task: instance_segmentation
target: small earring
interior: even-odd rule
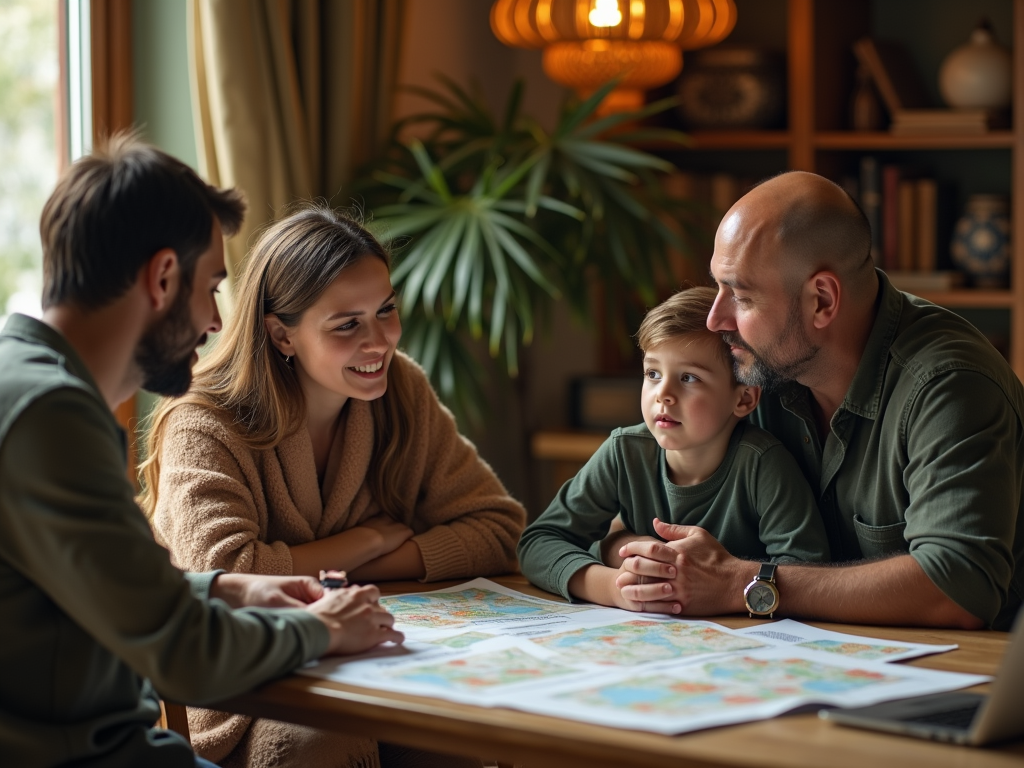
[[[286,365],[289,364],[291,364],[292,356],[285,356],[285,361]]]

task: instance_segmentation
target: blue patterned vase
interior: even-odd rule
[[[979,194],[968,197],[965,214],[957,221],[951,246],[952,258],[956,265],[969,276],[974,286],[981,288],[1004,288],[1008,286],[1011,253],[1010,236],[1010,221],[1008,215],[1008,199],[1002,195]]]

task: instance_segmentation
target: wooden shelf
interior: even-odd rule
[[[814,134],[813,141],[816,149],[855,150],[946,150],[1007,149],[1012,148],[1014,141],[1013,131],[992,131],[986,134],[974,135],[936,135],[894,136],[887,132],[827,131]]]
[[[1009,290],[960,289],[961,290],[933,292],[922,292],[915,294],[931,302],[945,307],[956,308],[1004,308],[1008,309],[1014,306],[1014,294]]]
[[[1010,175],[1011,267],[1013,288],[1002,290],[960,289],[919,293],[923,298],[949,308],[1003,309],[1008,316],[1008,358],[1017,375],[1024,380],[1024,235],[1024,190],[1024,0],[1011,0],[1012,28],[999,30],[1004,42],[1009,38],[1013,54],[1013,92],[1010,128],[969,135],[893,135],[887,131],[832,130],[834,126],[848,125],[850,98],[856,83],[855,57],[849,52],[856,39],[883,33],[873,28],[872,0],[777,0],[778,8],[785,8],[787,69],[787,128],[783,130],[731,130],[690,132],[691,144],[684,148],[664,142],[650,142],[644,148],[666,152],[730,152],[785,151],[784,163],[774,163],[790,170],[817,172],[835,179],[852,176],[858,164],[857,153],[880,152],[975,152],[980,165],[1006,168]],[[934,163],[953,169],[938,181],[946,183],[969,174],[973,156],[961,154],[954,158],[942,158]],[[774,173],[759,157],[751,159],[751,174]],[[713,168],[719,160],[713,157],[694,163],[695,167]],[[923,29],[906,29],[908,40],[929,33]],[[937,14],[956,5],[953,0],[935,4]],[[741,154],[738,162],[731,157],[726,165],[745,165],[746,161]],[[910,158],[882,158],[881,162],[901,162]],[[965,192],[986,191],[966,185]],[[743,0],[751,5],[764,0]]]
[[[785,150],[789,148],[791,139],[789,131],[763,131],[750,130],[746,131],[702,131],[686,132],[692,142],[686,146],[675,143],[657,141],[637,142],[638,147],[651,151],[730,150],[757,150],[774,149]]]
[[[884,131],[871,132],[831,131],[817,132],[811,137],[815,150],[862,150],[873,151],[896,150],[950,150],[1009,149],[1013,147],[1014,135],[1012,131],[999,130],[977,135],[930,135],[896,136]],[[792,139],[789,131],[725,131],[711,132],[697,131],[688,133],[692,143],[685,146],[675,143],[659,141],[638,142],[637,146],[650,151],[695,150],[744,150],[789,149]]]

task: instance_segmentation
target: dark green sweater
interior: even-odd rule
[[[195,768],[190,746],[177,735],[151,728],[160,713],[154,689],[178,702],[202,704],[237,694],[323,654],[330,638],[322,622],[304,610],[234,610],[208,596],[214,573],[186,575],[171,565],[167,552],[156,544],[127,479],[125,439],[90,375],[67,341],[49,326],[15,314],[0,335],[0,765],[25,768],[66,764],[120,768]]]
[[[524,531],[518,550],[522,572],[537,586],[571,599],[567,585],[574,572],[600,560],[588,550],[593,543],[604,538],[614,517],[620,514],[627,529],[641,535],[656,536],[652,520],[703,527],[716,537],[732,555],[753,560],[794,561],[828,561],[828,542],[810,490],[797,465],[782,445],[767,433],[742,422],[734,429],[724,461],[709,479],[695,486],[676,486],[668,478],[664,451],[644,424],[614,431],[577,475],[563,486],[546,511]]]

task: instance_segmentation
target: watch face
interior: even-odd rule
[[[759,613],[767,613],[772,611],[775,605],[776,601],[775,593],[771,588],[764,584],[759,583],[751,587],[746,595],[747,605],[752,612]]]

